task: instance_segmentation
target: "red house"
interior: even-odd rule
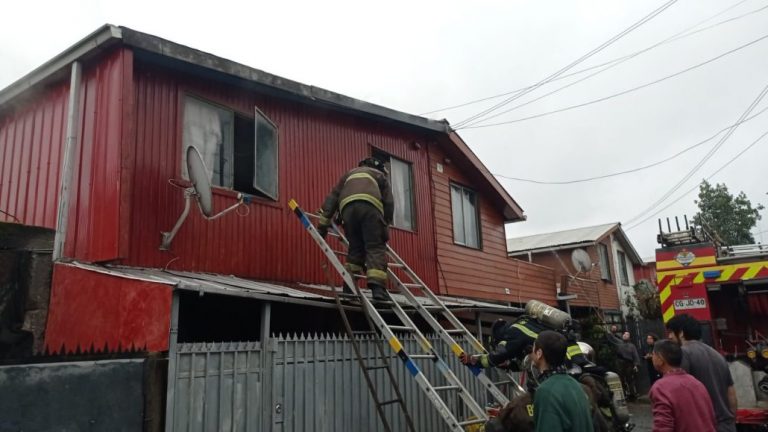
[[[504,224],[525,220],[522,209],[496,181],[449,124],[399,112],[280,77],[153,36],[122,27],[106,25],[2,91],[0,99],[0,221],[57,229],[56,243],[63,243],[61,258],[54,267],[45,345],[52,352],[107,346],[110,350],[133,347],[159,352],[167,349],[173,289],[267,299],[277,304],[329,305],[327,297],[305,287],[327,284],[322,255],[289,212],[287,202],[293,197],[307,210],[315,210],[341,174],[374,153],[389,158],[398,212],[390,243],[430,287],[439,294],[508,304],[520,304],[532,298],[555,304],[555,278],[553,269],[507,257]],[[193,144],[200,150],[208,166],[217,211],[236,203],[238,191],[256,196],[248,207],[209,222],[194,208],[167,251],[160,250],[161,232],[170,231],[184,207],[184,195],[174,184],[185,178],[184,149]],[[195,295],[181,302],[180,317],[202,333],[205,321],[237,319],[229,305],[200,306]],[[74,146],[71,188],[60,193],[63,163],[67,140]],[[68,199],[67,226],[57,226],[57,211],[63,195]],[[288,316],[273,311],[272,318],[290,327]]]

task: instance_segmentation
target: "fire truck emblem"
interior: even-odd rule
[[[683,266],[688,266],[694,261],[696,257],[694,253],[685,249],[683,249],[676,255],[675,260]]]

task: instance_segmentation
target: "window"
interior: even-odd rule
[[[461,245],[474,248],[480,248],[480,234],[478,218],[477,199],[475,192],[464,187],[452,184],[451,186],[451,199],[453,223],[454,242]]]
[[[617,251],[618,259],[619,263],[620,279],[621,285],[625,286],[629,286],[629,280],[625,253],[622,251]]]
[[[393,225],[396,227],[409,230],[415,230],[414,191],[413,184],[412,165],[409,163],[396,158],[374,148],[373,155],[374,156],[386,162],[389,173],[390,181],[394,202],[394,210]]]
[[[264,196],[276,200],[278,196],[278,146],[277,127],[256,108],[253,119],[235,113],[231,110],[214,105],[193,97],[187,96],[184,101],[183,133],[182,140],[182,177],[188,178],[186,163],[186,147],[195,146],[201,153],[212,185],[235,190],[246,193]]]
[[[610,262],[608,250],[607,245],[600,243],[598,246],[599,257],[600,261],[601,279],[610,282],[611,280]]]

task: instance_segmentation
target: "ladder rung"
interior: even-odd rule
[[[446,329],[445,332],[449,334],[461,334],[465,332],[465,330],[461,329]]]
[[[340,234],[334,231],[329,231],[328,230],[327,235],[335,237],[339,237],[340,239],[341,235]]]
[[[476,424],[484,423],[487,421],[486,420],[481,418],[479,419],[474,419],[468,420],[461,422],[459,422],[459,426],[463,426],[462,427],[471,425]]]
[[[332,250],[332,251],[334,254],[346,256],[348,253],[346,251]]]
[[[504,380],[506,381],[493,382],[493,384],[499,386],[497,385],[502,385],[511,384],[514,382],[510,380]]]
[[[413,327],[407,326],[389,325],[388,328],[392,330],[409,331],[415,331],[415,329]]]
[[[379,403],[380,406],[391,405],[389,404],[399,403],[400,401],[400,399],[394,399],[392,400],[391,400]]]
[[[380,364],[379,365],[367,366],[366,367],[367,370],[383,369],[388,367],[388,365]]]
[[[406,267],[404,265],[399,263],[389,262],[388,265],[390,267],[398,268],[402,268]]]
[[[417,354],[413,355],[409,355],[410,358],[417,359],[435,359],[436,357],[435,355],[431,354]]]
[[[438,391],[458,390],[460,390],[460,386],[450,385],[448,386],[443,386],[433,387],[433,390]]]
[[[403,283],[402,285],[408,288],[424,288],[423,285],[414,283]]]
[[[363,279],[367,279],[367,277],[366,275],[358,274],[352,274],[353,279],[354,278]]]

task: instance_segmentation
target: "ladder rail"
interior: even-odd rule
[[[370,375],[370,371],[373,370],[363,359],[360,349],[359,344],[348,318],[346,311],[341,302],[341,298],[338,294],[338,291],[334,290],[334,296],[336,305],[341,315],[345,330],[352,344],[357,361],[363,373],[365,380],[375,404],[378,413],[386,432],[390,432],[393,430],[385,414],[383,407],[390,404],[390,403],[380,402],[376,388]],[[390,357],[384,352],[381,339],[375,331],[375,327],[366,310],[362,309],[369,327],[375,335],[374,345],[382,367],[376,367],[386,369],[395,398],[392,403],[397,402],[404,416],[407,430],[414,432],[416,431],[413,421],[408,411],[393,372],[390,366]],[[323,266],[327,278],[331,281],[330,276],[327,271],[327,265]],[[360,295],[359,291],[355,289],[358,295]]]
[[[388,327],[385,320],[381,316],[368,298],[360,292],[359,298],[363,307],[368,310],[377,327],[392,349],[404,364],[406,368],[449,427],[452,432],[464,432],[462,424],[453,414],[450,409],[434,389],[434,387],[416,364],[405,351],[399,339]],[[312,238],[320,247],[322,251],[347,284],[351,287],[357,287],[352,276],[341,263],[335,253],[311,223],[308,216],[298,205],[295,200],[290,200],[289,206],[299,219]],[[452,377],[458,385],[464,387],[448,366],[437,354],[422,333],[416,329],[414,334],[422,349],[435,356],[435,365],[447,380]],[[480,419],[488,420],[488,415],[477,403],[466,390],[460,392],[462,399],[471,411]],[[398,318],[405,318],[404,324],[417,328],[397,302],[392,302],[395,307],[393,309]],[[337,235],[344,245],[348,245],[346,239],[340,231],[334,226]]]

